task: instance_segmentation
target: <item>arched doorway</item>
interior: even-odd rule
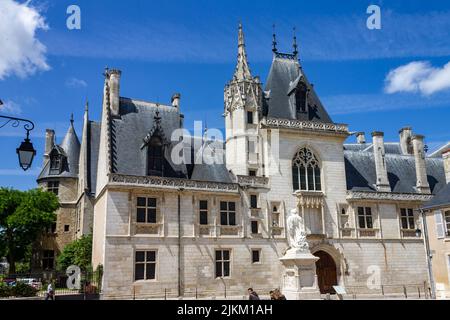
[[[316,263],[316,271],[318,280],[318,284],[321,294],[335,293],[333,286],[338,285],[336,264],[333,258],[329,254],[324,251],[318,251],[313,254],[320,259]]]

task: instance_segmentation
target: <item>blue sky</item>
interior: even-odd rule
[[[292,26],[296,27],[301,61],[308,76],[335,122],[347,123],[352,131],[385,131],[386,140],[397,141],[399,128],[410,124],[416,133],[424,134],[431,149],[450,141],[448,122],[450,115],[450,90],[446,87],[447,73],[439,73],[450,60],[450,4],[436,0],[420,1],[282,1],[158,1],[136,0],[127,1],[35,0],[30,3],[45,21],[45,27],[36,29],[33,39],[40,42],[46,49],[34,51],[35,66],[3,66],[5,71],[2,78],[2,56],[0,51],[0,98],[8,105],[0,113],[33,119],[37,125],[31,137],[38,152],[32,169],[25,173],[19,169],[15,150],[23,138],[23,129],[8,127],[0,129],[0,145],[3,155],[0,161],[0,185],[24,189],[35,187],[35,180],[41,166],[45,128],[55,129],[59,143],[68,128],[70,115],[74,113],[77,134],[81,135],[81,122],[85,100],[89,99],[91,119],[98,120],[100,115],[104,66],[122,69],[121,96],[168,103],[174,91],[182,94],[181,107],[186,117],[185,126],[192,129],[194,120],[207,120],[208,127],[223,128],[223,86],[232,77],[237,55],[237,23],[243,21],[248,57],[253,75],[259,75],[264,82],[270,67],[272,26],[275,22],[280,51],[291,51]],[[390,72],[405,65],[410,71],[412,62],[428,61],[414,70],[414,87],[386,93],[387,79]],[[371,3],[381,6],[382,30],[370,30],[366,28],[367,8]],[[71,3],[81,7],[81,30],[68,30],[66,26],[66,9]],[[11,26],[0,23],[0,35],[7,30],[10,37],[0,37],[0,48],[11,48],[10,41],[17,41],[19,46],[36,44],[18,40],[21,34],[17,35]],[[421,90],[425,80],[445,82],[430,94]],[[15,61],[3,56],[7,62]]]

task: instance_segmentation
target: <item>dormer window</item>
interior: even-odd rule
[[[307,112],[307,106],[308,90],[304,82],[299,82],[296,89],[295,94],[296,112],[299,113],[303,113]]]
[[[62,156],[58,154],[52,154],[50,158],[50,174],[52,175],[56,175],[61,173],[62,165]]]
[[[148,144],[147,151],[148,167],[147,171],[148,175],[153,176],[163,176],[163,146],[161,138],[157,136],[153,136]]]

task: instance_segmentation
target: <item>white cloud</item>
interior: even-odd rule
[[[83,80],[72,77],[73,78],[67,79],[66,84],[67,87],[72,88],[84,88],[88,86],[87,82]]]
[[[402,92],[407,92],[420,93],[424,95],[430,95],[450,88],[450,62],[445,65],[441,68],[432,66],[428,61],[415,61],[392,70],[388,74],[385,80],[385,92],[390,94]]]
[[[43,71],[51,69],[46,60],[46,47],[36,37],[36,32],[40,29],[45,30],[49,29],[44,18],[37,9],[31,6],[29,1],[23,3],[19,3],[13,0],[0,0],[0,80],[12,75],[16,75],[22,78],[41,70]]]
[[[20,105],[14,102],[9,100],[10,101],[5,101],[3,105],[0,105],[0,111],[6,113],[6,114],[17,115],[21,114],[22,110]]]

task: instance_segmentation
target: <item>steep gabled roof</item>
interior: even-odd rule
[[[73,119],[71,119],[69,127],[65,136],[61,144],[59,145],[55,145],[53,149],[64,156],[66,161],[63,164],[62,170],[60,174],[50,174],[50,161],[47,162],[41,172],[37,179],[38,181],[42,179],[49,178],[78,178],[80,149],[81,145],[74,128]]]
[[[333,122],[318,97],[313,87],[309,82],[300,64],[295,55],[275,53],[266,83],[265,92],[267,97],[264,108],[264,115],[269,117],[287,119],[296,119],[304,121],[314,121],[326,123],[333,123]],[[308,112],[297,117],[295,105],[290,102],[289,95],[294,85],[300,81],[301,79],[310,91],[308,101]]]

